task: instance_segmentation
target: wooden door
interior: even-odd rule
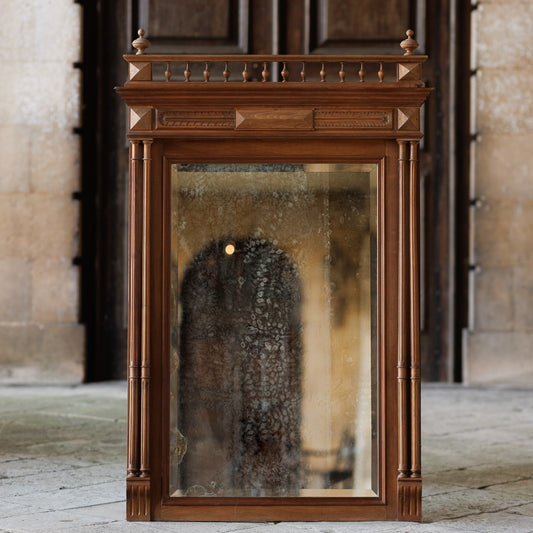
[[[258,0],[119,0],[112,2],[85,3],[84,55],[84,122],[82,130],[84,147],[82,225],[82,318],[87,327],[87,380],[124,378],[126,370],[126,218],[127,148],[123,138],[126,128],[125,109],[112,89],[126,80],[126,66],[121,56],[131,51],[131,41],[138,27],[144,27],[151,42],[150,52],[281,54],[348,53],[401,53],[398,44],[407,28],[413,28],[421,46],[418,52],[429,54],[430,60],[425,69],[426,84],[437,88],[425,109],[425,139],[421,153],[421,172],[423,177],[422,236],[422,345],[423,378],[434,380],[452,380],[454,367],[454,352],[460,361],[459,343],[454,340],[456,325],[452,297],[462,278],[453,279],[457,264],[462,265],[460,256],[450,261],[455,244],[451,230],[457,213],[449,208],[452,202],[450,178],[456,165],[450,153],[452,95],[451,72],[467,64],[452,61],[450,34],[456,0]],[[464,114],[456,123],[459,128],[468,118]],[[461,294],[455,294],[462,309]]]

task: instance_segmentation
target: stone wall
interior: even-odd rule
[[[80,382],[83,378],[84,328],[78,324],[79,308],[79,273],[72,260],[79,252],[79,202],[72,200],[72,192],[79,189],[80,170],[79,165],[80,152],[79,139],[71,130],[79,124],[80,88],[80,71],[73,68],[73,61],[80,61],[81,7],[75,3],[58,0],[3,0],[0,57],[2,80],[0,90],[0,383],[55,382]]]
[[[475,131],[481,134],[474,151],[473,194],[482,201],[474,216],[474,256],[480,270],[471,276],[473,287],[473,311],[471,331],[465,335],[465,378],[470,383],[504,382],[509,383],[531,383],[533,376],[533,75],[530,68],[533,58],[533,3],[529,0],[485,0],[473,14],[473,63],[477,70],[473,94]]]

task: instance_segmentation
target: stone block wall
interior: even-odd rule
[[[475,113],[474,128],[480,134],[474,152],[473,195],[482,200],[475,212],[473,229],[474,259],[480,269],[471,276],[473,302],[471,331],[465,334],[464,368],[466,381],[472,383],[532,383],[533,377],[533,73],[529,67],[533,62],[533,3],[529,0],[484,0],[473,13],[473,64],[477,68],[472,101]]]
[[[73,63],[81,58],[81,7],[75,3],[58,0],[2,0],[2,15],[0,61],[3,69],[0,90],[0,383],[63,382],[79,382],[83,379],[84,357],[84,328],[79,323],[79,271],[71,262],[79,252],[79,203],[72,199],[72,192],[80,189],[80,140],[71,130],[79,124],[80,98],[80,71],[73,68]]]

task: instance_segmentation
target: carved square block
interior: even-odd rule
[[[152,130],[152,108],[148,107],[130,107],[130,130],[133,131]]]
[[[151,81],[152,77],[152,63],[148,62],[130,62],[129,65],[129,81]]]
[[[404,81],[421,80],[421,68],[420,64],[416,63],[409,63],[401,64],[401,62],[398,66],[398,81]]]
[[[398,130],[403,131],[418,131],[420,128],[420,112],[418,108],[397,108],[397,115],[398,119],[397,122],[398,126]]]

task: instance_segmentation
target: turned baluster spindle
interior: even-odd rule
[[[249,81],[249,77],[248,64],[246,61],[244,64],[244,69],[242,73],[243,78],[243,82],[247,82]]]
[[[230,72],[228,66],[228,62],[225,62],[225,65],[223,73],[224,81],[225,82],[227,82],[229,80],[230,76]]]
[[[189,82],[190,80],[191,75],[191,71],[189,67],[189,63],[187,61],[185,70],[184,72],[185,82]]]
[[[283,62],[283,68],[281,72],[283,82],[286,82],[288,78],[289,72],[286,65],[286,62]]]
[[[364,82],[365,75],[364,64],[362,61],[360,64],[360,69],[358,72],[360,82]]]
[[[379,63],[379,67],[378,74],[379,82],[383,82],[384,78],[383,63],[381,62]]]
[[[306,81],[305,62],[302,62],[302,68],[300,73],[301,81],[304,82]]]
[[[263,65],[262,76],[262,80],[263,82],[267,82],[269,77],[270,72],[269,72],[267,64],[267,62],[264,62]]]
[[[166,66],[165,75],[166,81],[169,82],[171,78],[172,73],[171,70],[170,66],[170,62],[166,62]]]
[[[206,82],[208,82],[210,77],[209,63],[207,62],[205,62],[205,69],[203,73],[205,83]]]
[[[319,73],[320,74],[321,82],[325,82],[326,80],[326,75],[325,64],[323,63],[321,63],[321,69]]]
[[[341,62],[341,67],[339,73],[339,78],[341,83],[345,81],[345,78],[346,74],[344,68],[344,62]]]

